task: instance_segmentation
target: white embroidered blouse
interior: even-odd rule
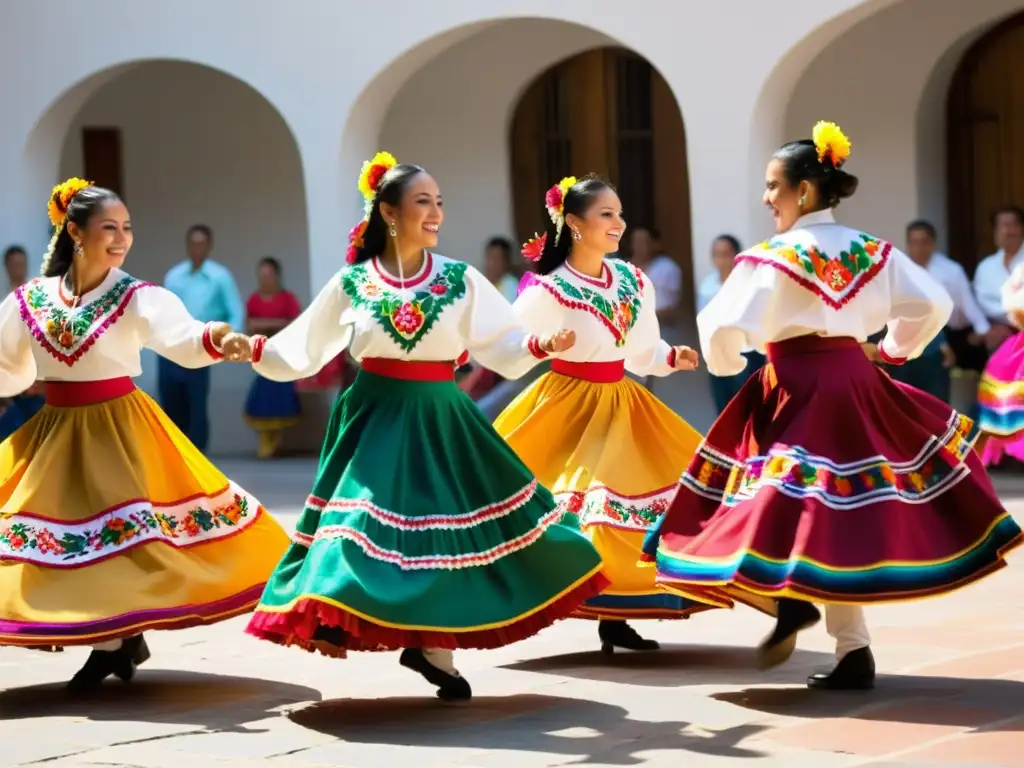
[[[35,278],[8,295],[0,305],[0,396],[11,396],[23,391],[37,381],[94,381],[141,374],[140,352],[144,346],[185,367],[198,368],[220,361],[222,356],[212,343],[209,324],[194,319],[177,296],[162,287],[141,281],[119,269],[111,269],[100,285],[80,297],[79,305],[74,309],[61,277]]]
[[[1008,280],[1005,281],[1001,288],[1001,298],[1003,311],[1008,314],[1016,310],[1024,309],[1024,261],[1013,268]]]
[[[740,351],[749,346],[764,352],[765,344],[807,334],[838,337],[852,337],[862,342],[887,325],[887,333],[878,347],[884,360],[897,364],[919,355],[945,325],[954,307],[948,293],[918,265],[887,242],[835,222],[831,209],[802,216],[788,231],[738,255],[735,268],[712,301],[698,314],[697,323],[703,355],[711,373],[722,376],[741,373],[747,364]]]
[[[479,271],[465,263],[428,252],[418,273],[401,279],[387,272],[377,258],[345,267],[328,282],[308,308],[294,322],[268,340],[254,336],[253,367],[263,377],[281,382],[312,376],[348,346],[350,356],[357,362],[367,357],[412,361],[465,361],[468,354],[506,378],[519,378],[546,356],[537,337],[529,334],[517,321],[511,305]]]
[[[575,345],[558,356],[571,362],[607,362],[624,361],[626,370],[639,376],[666,376],[674,372],[675,350],[662,339],[656,312],[656,298],[653,283],[640,269],[617,258],[605,258],[600,279],[584,275],[566,263],[547,275],[533,277],[530,285],[523,290],[514,306],[521,323],[533,333],[542,337],[564,328],[576,332]]]

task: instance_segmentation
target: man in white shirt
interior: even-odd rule
[[[671,323],[676,317],[680,301],[683,276],[682,269],[670,256],[658,253],[660,242],[660,234],[655,228],[637,227],[631,230],[630,241],[630,261],[644,272],[651,281],[655,290],[656,304],[656,312],[660,321],[664,323]]]
[[[992,331],[992,326],[974,295],[971,284],[963,267],[944,254],[935,251],[937,236],[934,225],[924,220],[917,220],[909,223],[906,229],[907,252],[911,259],[926,270],[947,292],[952,299],[954,308],[945,330],[946,340],[952,350],[956,363],[960,368],[981,371],[988,355],[984,345],[986,338]]]
[[[985,340],[986,346],[990,352],[1016,332],[1003,311],[1001,290],[1014,268],[1024,260],[1024,210],[1014,206],[1007,206],[996,213],[994,219],[994,238],[998,251],[982,260],[977,266],[974,277],[974,291],[980,307],[993,327]]]

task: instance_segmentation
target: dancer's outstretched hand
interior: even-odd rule
[[[549,355],[563,352],[569,349],[575,344],[576,336],[574,331],[563,329],[539,342],[541,349]]]
[[[221,342],[221,350],[224,355],[226,360],[233,362],[249,362],[252,358],[250,337],[244,334],[231,332],[224,336]]]
[[[674,370],[679,371],[693,370],[697,368],[699,364],[699,355],[697,351],[687,346],[675,346],[674,348],[676,357],[675,361]]]

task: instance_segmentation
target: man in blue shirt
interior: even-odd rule
[[[212,243],[212,231],[207,225],[196,224],[189,229],[187,235],[188,258],[169,270],[164,281],[164,286],[180,298],[192,316],[204,322],[225,322],[238,332],[244,329],[244,308],[237,286],[230,271],[221,264],[209,259]],[[166,413],[200,451],[206,451],[209,432],[207,404],[210,386],[210,367],[191,369],[182,367],[166,359],[160,358],[158,389],[160,404]]]

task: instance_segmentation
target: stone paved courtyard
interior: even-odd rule
[[[130,687],[112,685],[97,701],[70,703],[60,686],[84,660],[84,650],[52,655],[0,648],[0,765],[91,766],[312,768],[317,765],[355,768],[545,766],[748,766],[752,768],[869,766],[883,768],[1024,766],[1024,555],[1013,555],[1010,567],[984,582],[950,597],[868,611],[880,675],[876,691],[851,694],[812,693],[801,684],[808,672],[831,664],[829,639],[820,625],[801,637],[801,648],[789,663],[765,676],[753,669],[753,648],[770,626],[768,619],[746,610],[703,615],[681,623],[645,623],[638,628],[663,642],[661,654],[601,656],[594,623],[565,621],[529,641],[497,651],[460,653],[459,667],[472,682],[476,698],[467,705],[442,705],[425,682],[397,665],[397,654],[356,654],[342,662],[260,642],[243,634],[244,618],[209,628],[150,635],[153,656]],[[225,470],[264,499],[286,525],[292,526],[315,469],[311,460],[286,460],[269,464],[224,462]],[[997,482],[1016,515],[1024,518],[1024,481],[1002,477]]]

